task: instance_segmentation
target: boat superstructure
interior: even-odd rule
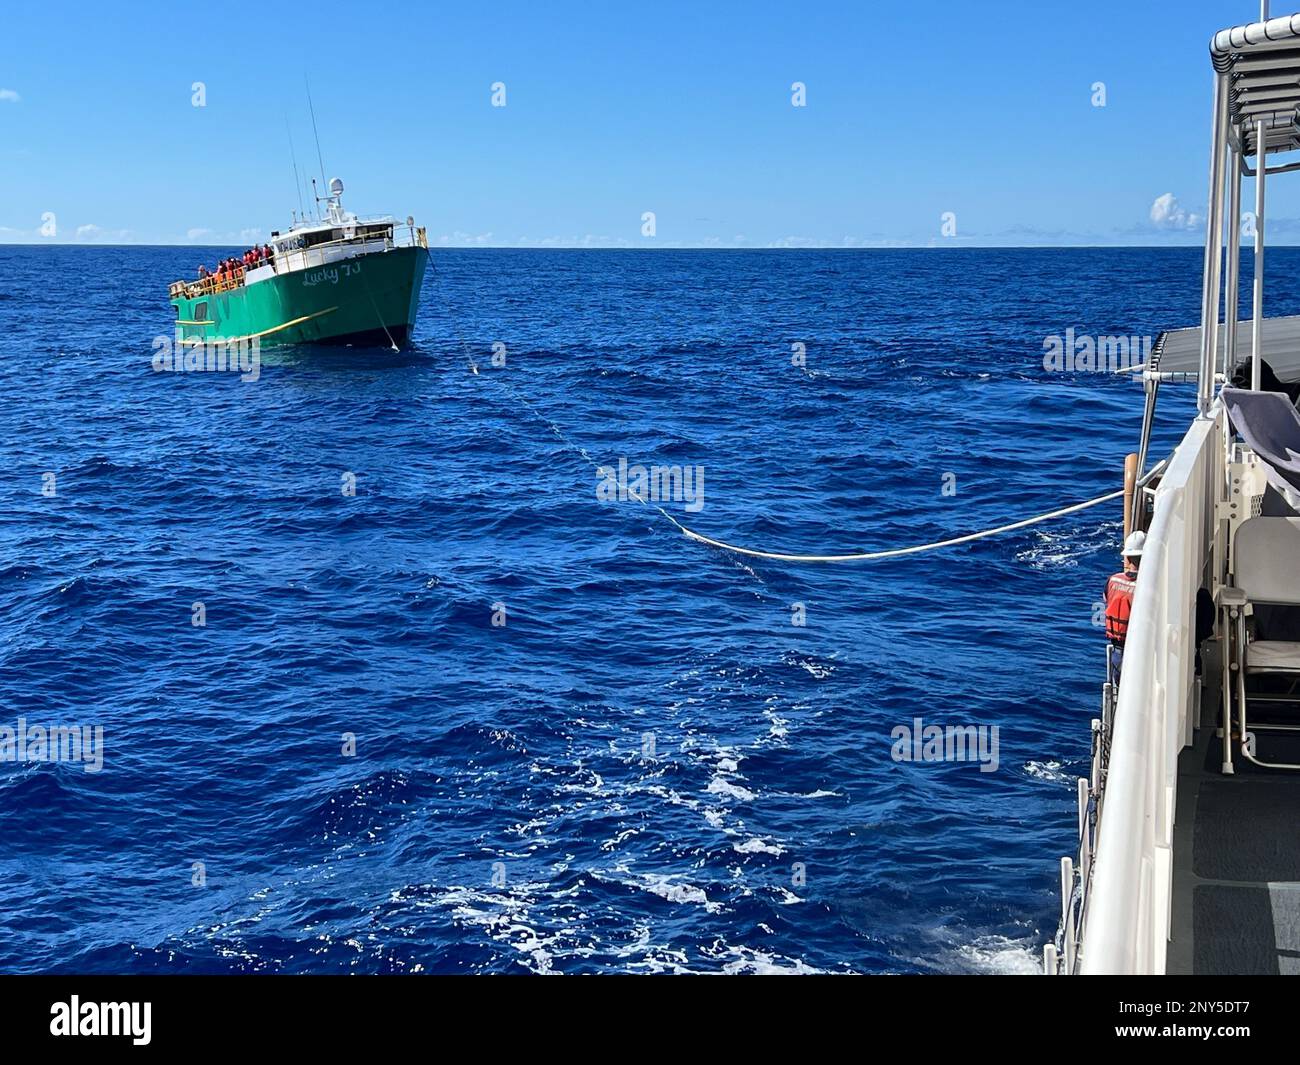
[[[1090,774],[1077,783],[1079,849],[1061,862],[1061,931],[1043,953],[1047,973],[1300,973],[1300,649],[1300,419],[1293,402],[1300,393],[1300,318],[1264,318],[1264,193],[1271,177],[1300,169],[1300,18],[1299,13],[1223,30],[1210,43],[1215,82],[1201,325],[1160,334],[1147,363],[1137,369],[1147,397],[1141,441],[1131,468],[1124,528],[1147,530],[1118,684],[1103,685],[1100,714],[1093,722]],[[1159,391],[1182,384],[1196,385],[1196,417],[1173,454],[1152,463],[1147,457]],[[1244,177],[1255,192],[1253,305],[1244,321],[1238,313]]]
[[[342,181],[334,177],[324,211],[320,219],[297,221],[287,231],[271,233],[269,259],[222,275],[171,283],[169,295],[176,314],[177,340],[183,345],[256,340],[262,345],[293,343],[347,343],[401,346],[413,327],[428,256],[427,234],[408,217],[404,225],[391,217],[363,218],[342,209]]]

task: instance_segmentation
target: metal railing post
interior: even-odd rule
[[[1232,369],[1237,362],[1238,306],[1239,292],[1241,217],[1241,152],[1236,148],[1230,148],[1228,155],[1228,165],[1230,169],[1228,224],[1228,254],[1225,287],[1225,332],[1223,374],[1225,382],[1229,381]]]
[[[1213,391],[1213,376],[1217,353],[1217,329],[1220,305],[1222,242],[1222,202],[1227,116],[1227,75],[1215,74],[1208,209],[1202,300],[1202,345],[1198,386],[1198,411],[1201,416],[1208,415]]]
[[[1264,233],[1266,138],[1264,121],[1260,118],[1256,125],[1256,177],[1253,310],[1252,331],[1252,353],[1253,357],[1251,387],[1255,391],[1260,390],[1263,355],[1262,349],[1263,295],[1264,273]]]

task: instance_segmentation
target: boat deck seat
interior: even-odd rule
[[[1300,642],[1256,640],[1248,644],[1246,655],[1246,667],[1249,672],[1279,673],[1284,672],[1300,672]]]
[[[1300,511],[1300,460],[1300,415],[1288,396],[1280,392],[1256,391],[1226,387],[1221,390],[1220,395],[1233,428],[1262,462],[1262,470],[1268,482],[1294,510]],[[1292,558],[1292,572],[1300,573]]]
[[[1239,734],[1244,736],[1252,731],[1248,705],[1254,696],[1247,690],[1246,676],[1293,675],[1300,673],[1300,642],[1262,638],[1251,639],[1247,630],[1246,613],[1260,606],[1288,608],[1300,606],[1300,517],[1262,516],[1246,519],[1236,530],[1231,551],[1233,586],[1220,600],[1226,610],[1225,627],[1232,650],[1230,657],[1235,664]],[[1268,761],[1243,745],[1242,757],[1261,766],[1300,771],[1300,764]],[[1255,721],[1255,731],[1291,731],[1294,726]],[[1225,727],[1229,725],[1231,709],[1226,698],[1223,706]],[[1225,772],[1233,772],[1231,754],[1225,751]],[[1283,701],[1300,702],[1294,694],[1282,695]]]

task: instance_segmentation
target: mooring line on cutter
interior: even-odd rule
[[[876,551],[833,554],[805,554],[769,551],[745,547],[707,536],[685,526],[663,507],[629,489],[629,497],[657,511],[683,534],[687,539],[743,556],[798,563],[838,563],[872,561],[906,556],[960,545],[1028,527],[1084,510],[1123,497],[1123,488],[1082,502],[1007,524],[976,532],[924,544]],[[548,427],[565,446],[579,454],[599,473],[602,467],[582,446],[568,439],[556,423],[542,412],[506,380],[503,384],[512,396]],[[473,374],[478,376],[478,366],[467,343],[457,329],[456,334]],[[438,273],[433,271],[445,312],[452,318],[450,306],[442,292]]]
[[[1015,522],[974,533],[920,545],[878,551],[824,555],[772,552],[739,546],[709,537],[683,526],[670,515],[665,515],[690,539],[731,552],[747,556],[802,563],[836,563],[878,560],[916,554],[975,541],[1037,524],[1083,510],[1102,503],[1122,497],[1125,492],[1121,489],[1093,499]]]

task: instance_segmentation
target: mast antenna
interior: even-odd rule
[[[309,80],[306,74],[304,74],[304,80],[305,82],[309,105],[318,157],[318,162],[320,170],[321,184],[326,185],[325,174],[321,152],[319,137],[310,88]]]
[[[303,208],[302,189],[299,172],[296,161],[296,154],[292,138],[291,128],[286,114],[285,120],[295,179],[295,185],[299,206],[299,212],[305,216]]]

